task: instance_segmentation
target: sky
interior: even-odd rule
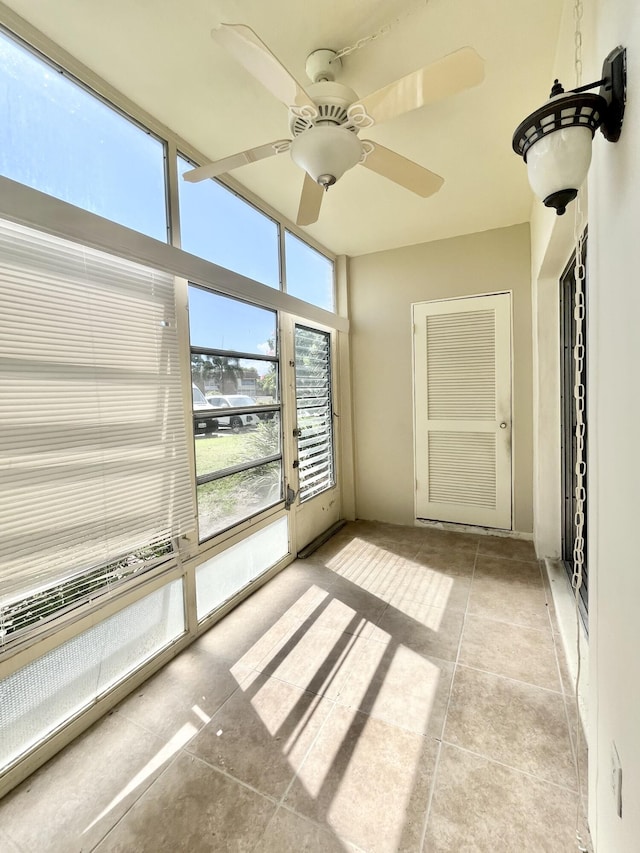
[[[168,241],[165,193],[164,147],[160,141],[0,31],[0,174],[162,241]],[[278,223],[212,179],[195,185],[180,180],[179,195],[183,249],[271,287],[280,288]],[[275,313],[190,287],[191,344],[260,354],[269,351],[269,341],[276,339]],[[333,263],[289,232],[284,233],[288,293],[333,311]],[[180,175],[192,165],[179,156],[178,169]]]

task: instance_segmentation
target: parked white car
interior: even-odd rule
[[[194,414],[200,413],[203,415],[208,415],[213,414],[214,410],[213,406],[208,402],[200,389],[192,382],[192,392],[193,410]],[[203,417],[200,421],[196,416],[194,419],[194,434],[196,437],[209,435],[218,431],[218,418],[214,419],[210,417]]]
[[[217,395],[206,397],[206,403],[215,409],[236,408],[256,405],[255,400],[251,397],[240,395]],[[229,427],[232,431],[237,432],[244,427],[256,427],[259,423],[259,419],[256,414],[249,413],[218,417],[217,421],[220,427]]]

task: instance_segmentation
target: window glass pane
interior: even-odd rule
[[[258,420],[255,426],[241,427],[238,432],[232,431],[228,424],[219,426],[218,432],[198,438],[195,443],[196,473],[201,476],[253,461],[280,454],[280,422],[279,413],[273,413],[276,415],[270,420]],[[235,416],[244,418],[249,416]]]
[[[182,248],[186,251],[274,288],[280,288],[278,236],[278,224],[219,183],[213,180],[191,183],[182,180],[182,174],[194,166],[182,157],[178,157],[179,194]]]
[[[201,565],[196,570],[196,585],[197,615],[199,620],[220,606],[237,592],[274,565],[289,552],[288,539],[288,519],[285,515],[272,524],[260,530],[239,543],[227,549]]]
[[[162,241],[167,242],[164,147],[161,142],[0,31],[0,174]]]
[[[189,291],[190,338],[192,347],[198,347],[236,352],[276,355],[276,340],[277,318],[275,312],[190,285]]]
[[[192,353],[191,360],[192,379],[194,390],[194,408],[203,408],[206,403],[218,407],[249,407],[259,405],[270,405],[276,402],[278,397],[277,364],[271,361],[251,360],[224,356]]]
[[[334,292],[334,263],[286,230],[285,234],[286,286],[289,294],[329,311],[335,311]]]
[[[200,540],[204,540],[282,500],[282,470],[280,461],[276,461],[252,469],[198,486],[197,493]]]
[[[184,633],[183,582],[178,579],[155,591],[33,661],[0,681],[0,695],[2,699],[2,713],[0,717],[0,770],[43,740],[52,732],[84,708],[95,702],[98,696],[136,669]]]

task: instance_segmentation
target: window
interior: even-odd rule
[[[236,194],[214,180],[192,183],[182,180],[182,174],[194,165],[179,155],[178,160],[181,237],[182,248],[186,251],[276,289],[280,288],[279,247],[278,224]]]
[[[277,341],[277,317],[275,312],[236,300],[190,285],[189,294],[192,381],[199,534],[202,541],[279,502],[282,498],[282,459]]]
[[[167,213],[165,179],[165,149],[163,143],[47,62],[0,31],[0,174],[159,240],[167,242]]]
[[[183,634],[185,630],[182,578],[169,583],[63,643],[0,681],[0,695],[2,699],[2,713],[0,721],[0,771],[10,765],[81,711],[91,706],[100,695],[134,671]]]
[[[334,263],[286,230],[285,235],[285,248],[287,293],[329,311],[335,311],[334,288]]]
[[[289,553],[288,532],[288,516],[283,514],[279,519],[221,552],[196,568],[196,588],[197,616],[200,621],[221,606]]]
[[[28,627],[106,591],[135,575],[171,558],[175,538],[195,528],[179,371],[173,278],[164,273],[10,223],[0,222],[0,515],[3,524],[0,542],[0,647]]]
[[[560,278],[561,404],[562,507],[562,557],[570,582],[574,572],[574,547],[577,535],[576,520],[577,451],[576,430],[577,423],[574,390],[576,378],[576,367],[574,359],[574,350],[576,343],[576,287],[575,274],[576,260],[574,256]],[[588,340],[587,295],[586,291],[581,302],[583,309],[578,323],[584,343],[582,383],[584,387],[584,437],[583,463],[585,488],[587,484],[588,435],[587,410]],[[583,509],[584,515],[582,535],[584,539],[584,549],[583,580],[580,590],[579,607],[585,628],[588,633],[588,565],[586,560],[588,551],[588,496],[585,492]],[[583,264],[587,265],[587,245],[585,237]]]
[[[301,503],[332,487],[335,483],[334,469],[333,424],[330,349],[330,334],[295,325],[295,362],[299,475],[299,496]]]

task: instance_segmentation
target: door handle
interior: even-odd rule
[[[507,427],[507,423],[505,422],[501,422],[500,424],[500,428],[502,429],[506,429]]]

